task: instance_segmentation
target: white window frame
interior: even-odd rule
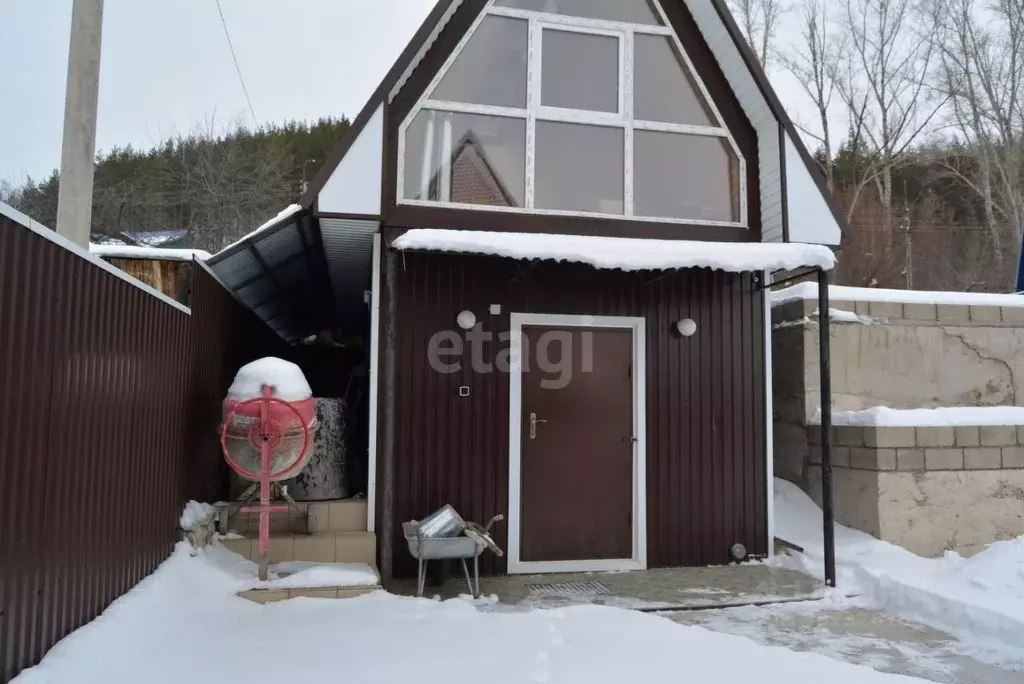
[[[636,24],[539,12],[495,5],[496,0],[490,0],[425,90],[431,94],[448,73],[482,22],[489,17],[503,17],[528,21],[527,103],[524,109],[433,100],[425,96],[415,105],[399,129],[397,169],[397,201],[399,205],[501,212],[517,214],[604,218],[690,225],[748,228],[747,163],[715,103],[674,31],[658,0],[649,0],[663,25]],[[524,207],[509,207],[405,198],[406,134],[418,115],[425,110],[470,114],[519,119],[526,121]],[[727,141],[738,161],[739,221],[729,221],[640,215],[635,213],[634,184],[634,130],[717,137]],[[582,124],[618,128],[624,130],[624,210],[622,214],[546,209],[535,207],[536,149],[536,127],[538,121]],[[620,112],[614,113],[547,107],[541,105],[543,34],[544,29],[616,37],[619,41],[619,86]],[[633,120],[635,38],[637,34],[669,37],[718,125],[717,127]]]

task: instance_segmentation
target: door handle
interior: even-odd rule
[[[530,428],[529,437],[532,441],[536,439],[537,429],[537,423],[547,423],[547,420],[538,419],[536,413],[530,413]]]

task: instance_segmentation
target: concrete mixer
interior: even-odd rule
[[[271,512],[287,512],[287,506],[272,504],[271,483],[295,477],[305,465],[311,452],[317,427],[316,405],[309,387],[297,366],[279,359],[264,358],[247,365],[240,369],[222,405],[223,421],[220,427],[222,452],[228,465],[242,477],[255,483],[243,496],[244,501],[259,488],[259,504],[240,508],[241,513],[259,513],[259,578],[267,580],[270,519]],[[282,498],[288,499],[286,492],[282,492]]]

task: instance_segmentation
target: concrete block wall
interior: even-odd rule
[[[1024,429],[1013,426],[971,426],[963,427],[835,427],[833,455],[837,520],[924,555],[937,555],[949,549],[971,554],[993,541],[1024,535]],[[860,322],[833,321],[831,331],[833,411],[857,411],[879,406],[895,408],[931,408],[947,406],[1024,406],[1024,307],[945,305],[892,302],[833,301],[832,308],[858,313]],[[820,504],[820,450],[817,426],[811,425],[821,404],[818,363],[817,300],[790,302],[773,310],[773,348],[775,473],[804,487]]]
[[[970,426],[962,427],[834,427],[833,466],[860,470],[909,472],[916,471],[1024,469],[1024,429],[1012,426]],[[808,454],[810,465],[820,465],[820,432],[818,426],[808,428]]]

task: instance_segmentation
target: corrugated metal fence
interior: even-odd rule
[[[177,520],[185,499],[216,500],[224,491],[226,479],[215,436],[220,404],[234,370],[245,361],[268,354],[287,354],[287,346],[235,301],[204,268],[193,268],[192,314],[47,238],[0,215],[0,683],[38,661],[58,640],[94,617],[164,561],[178,537]]]

